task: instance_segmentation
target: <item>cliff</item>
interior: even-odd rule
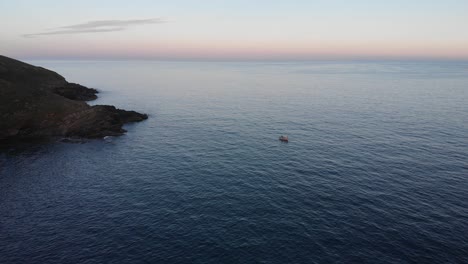
[[[54,72],[46,69],[28,64],[0,55],[0,141],[24,139],[59,137],[69,137],[96,138],[121,135],[126,132],[122,127],[125,123],[142,121],[148,118],[146,114],[118,109],[113,106],[100,105],[90,106],[85,101],[96,99],[97,90],[84,87],[78,84],[68,83],[65,78]]]

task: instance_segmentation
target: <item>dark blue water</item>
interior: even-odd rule
[[[11,149],[0,152],[0,263],[468,263],[468,63],[410,63],[406,62],[358,63],[256,63],[35,61],[35,63],[58,71],[69,79],[102,90],[97,104],[111,104],[148,113],[150,120],[126,126],[128,134],[122,137],[76,143],[38,143],[26,148]],[[280,134],[289,134],[290,142],[286,144],[277,141]]]

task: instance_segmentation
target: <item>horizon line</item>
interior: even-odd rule
[[[13,56],[3,55],[16,59],[30,61],[157,61],[180,62],[334,62],[332,61],[347,62],[395,62],[451,62],[468,63],[468,58],[451,58],[429,57],[353,57],[303,58],[250,58],[252,59],[244,58],[191,58],[189,57],[185,58],[163,57],[73,57],[75,56],[67,57],[52,57],[30,56]]]

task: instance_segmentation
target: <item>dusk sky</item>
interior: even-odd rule
[[[224,0],[118,1],[98,1],[94,0],[68,1],[49,0],[37,1],[16,0],[12,1],[0,1],[0,54],[18,58],[31,59],[37,58],[58,59],[78,58],[83,59],[276,59],[284,60],[307,59],[445,59],[468,60],[468,0],[395,0],[391,1],[377,0],[302,0],[290,1],[268,0]]]

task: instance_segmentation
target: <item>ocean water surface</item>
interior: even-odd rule
[[[468,263],[468,63],[443,62],[203,62],[125,61],[30,61],[35,64],[57,71],[69,80],[100,90],[99,99],[91,104],[109,104],[150,114],[148,121],[125,126],[129,133],[121,137],[73,143],[51,142],[0,151],[0,263]],[[280,143],[278,137],[283,134],[289,135],[290,143]]]

